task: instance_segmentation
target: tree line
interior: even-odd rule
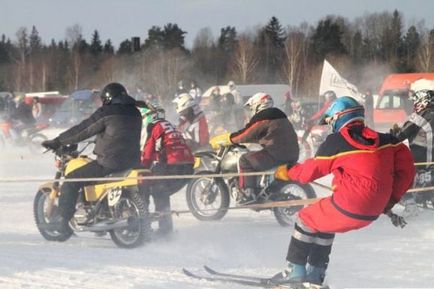
[[[265,25],[238,32],[234,26],[223,27],[217,37],[213,36],[210,28],[203,28],[196,34],[191,50],[185,47],[185,31],[175,23],[168,23],[164,27],[152,26],[142,44],[132,39],[125,39],[116,50],[109,38],[103,42],[97,30],[93,32],[90,42],[83,38],[82,28],[78,24],[67,28],[65,40],[57,41],[53,39],[49,44],[43,42],[35,25],[28,31],[26,27],[19,28],[14,41],[2,35],[0,43],[0,90],[19,91],[39,91],[58,90],[67,93],[83,88],[99,88],[110,81],[118,81],[134,89],[139,88],[160,97],[162,101],[171,100],[179,80],[194,79],[205,88],[214,84],[223,84],[232,79],[238,84],[259,83],[287,83],[292,89],[292,93],[300,97],[317,96],[323,60],[327,58],[338,71],[361,89],[376,89],[385,75],[395,72],[434,72],[434,27],[428,28],[423,21],[406,26],[401,12],[396,10],[392,12],[371,13],[349,20],[341,16],[327,15],[314,25],[307,23],[284,27],[279,19],[273,16]]]

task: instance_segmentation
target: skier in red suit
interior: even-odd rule
[[[363,228],[371,223],[384,213],[394,217],[395,225],[403,225],[403,220],[392,214],[390,210],[397,203],[412,184],[415,173],[414,163],[410,150],[391,134],[377,133],[364,125],[364,108],[351,97],[340,97],[333,102],[323,117],[323,122],[332,126],[333,132],[320,146],[315,157],[307,160],[301,164],[297,164],[289,169],[284,165],[279,167],[275,173],[275,178],[286,181],[291,180],[307,183],[331,173],[334,175],[332,186],[333,194],[299,211],[298,219],[290,243],[287,256],[289,268],[274,277],[281,282],[306,281],[317,284],[322,284],[327,267],[335,233],[343,232]]]

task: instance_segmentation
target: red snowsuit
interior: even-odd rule
[[[304,224],[314,232],[332,233],[339,232],[344,232],[366,226],[376,219],[384,210],[389,201],[396,203],[411,186],[415,173],[415,168],[410,150],[395,138],[389,134],[378,133],[360,124],[343,127],[339,132],[328,136],[324,143],[320,146],[315,157],[295,166],[288,170],[288,178],[304,183],[308,183],[330,173],[334,175],[332,188],[333,195],[299,211],[299,217]]]
[[[149,168],[154,160],[156,161],[170,165],[194,163],[194,157],[191,151],[187,145],[181,133],[169,122],[165,120],[159,120],[151,124],[146,129],[148,130],[147,139],[142,152],[141,161],[145,168]]]

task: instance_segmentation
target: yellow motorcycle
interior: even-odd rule
[[[151,238],[152,230],[145,198],[139,193],[140,180],[132,179],[150,173],[147,169],[132,169],[109,175],[108,177],[124,177],[126,180],[102,182],[84,187],[79,195],[74,216],[69,222],[70,230],[60,232],[49,225],[60,219],[58,212],[58,201],[60,194],[59,188],[63,178],[70,173],[93,160],[82,154],[90,142],[79,151],[77,145],[62,146],[54,152],[57,171],[55,175],[55,181],[41,185],[34,199],[34,215],[37,227],[42,236],[49,241],[57,241],[62,242],[68,240],[74,232],[93,232],[103,235],[108,232],[116,245],[125,248],[133,248],[139,246]]]

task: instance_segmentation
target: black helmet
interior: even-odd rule
[[[106,85],[102,91],[100,95],[101,101],[102,99],[103,104],[110,104],[113,98],[122,96],[126,96],[128,95],[126,90],[124,86],[118,83],[111,83],[107,85]]]

